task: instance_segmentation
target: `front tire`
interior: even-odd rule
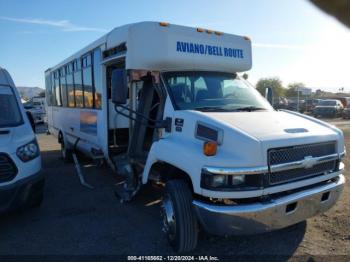
[[[195,212],[192,206],[192,194],[186,182],[182,180],[169,180],[166,184],[162,207],[163,225],[163,230],[167,237],[170,244],[176,252],[184,252],[193,250],[196,247],[198,238],[198,225]]]

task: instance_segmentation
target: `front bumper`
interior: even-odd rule
[[[194,200],[193,203],[199,220],[204,229],[210,233],[220,235],[241,235],[262,233],[290,226],[311,217],[324,212],[334,205],[342,192],[345,182],[345,176],[339,175],[336,179],[329,183],[285,196],[275,198],[266,203],[262,202],[251,204],[241,204],[229,206],[222,206],[210,204]]]
[[[3,186],[0,185],[0,213],[7,212],[21,207],[26,204],[28,197],[36,190],[42,190],[44,183],[44,176],[42,172],[38,172],[38,173],[17,181],[11,184]]]
[[[315,110],[314,113],[315,115],[324,116],[334,116],[338,113],[337,112],[336,110],[319,110],[321,111]]]

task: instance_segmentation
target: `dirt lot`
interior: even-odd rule
[[[43,158],[43,166],[47,179],[45,194],[45,199],[41,208],[27,211],[23,213],[7,215],[0,218],[0,255],[13,254],[30,254],[34,255],[53,254],[70,255],[74,254],[103,255],[119,254],[128,255],[140,255],[173,254],[161,231],[159,211],[159,201],[161,192],[154,194],[151,188],[145,188],[133,202],[128,204],[120,204],[113,193],[113,185],[116,181],[111,171],[107,168],[99,168],[88,162],[84,162],[84,172],[89,183],[93,185],[95,189],[89,189],[81,186],[75,172],[74,165],[70,164],[64,164],[59,158],[59,146],[53,137],[42,134],[38,135]],[[324,214],[289,228],[266,234],[246,237],[235,237],[223,238],[201,234],[198,247],[193,254],[205,255],[278,255],[282,255],[286,258],[299,255],[350,255],[350,187],[348,181],[345,190],[337,204],[333,209]],[[343,121],[339,119],[332,122],[344,131],[347,144],[347,152],[350,152],[350,121]],[[350,166],[349,155],[345,160],[346,166]],[[350,170],[345,175],[350,180]]]

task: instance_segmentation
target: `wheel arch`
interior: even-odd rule
[[[194,190],[192,181],[191,177],[188,172],[180,168],[175,165],[165,161],[160,161],[158,160],[153,163],[149,171],[150,174],[155,174],[157,178],[159,178],[162,182],[166,182],[173,179],[181,179],[185,181],[188,185],[191,191],[193,192]]]
[[[59,144],[62,144],[60,143],[64,142],[64,138],[62,130],[59,130],[57,138]]]

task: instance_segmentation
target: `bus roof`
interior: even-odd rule
[[[126,69],[141,69],[159,71],[198,70],[209,71],[234,72],[240,72],[249,70],[252,66],[251,47],[251,41],[246,37],[206,30],[170,24],[154,22],[142,22],[131,24],[118,27],[65,60],[53,68],[48,70],[53,70],[79,57],[100,46],[101,46],[103,51],[110,50],[124,44],[126,49],[125,56]]]

